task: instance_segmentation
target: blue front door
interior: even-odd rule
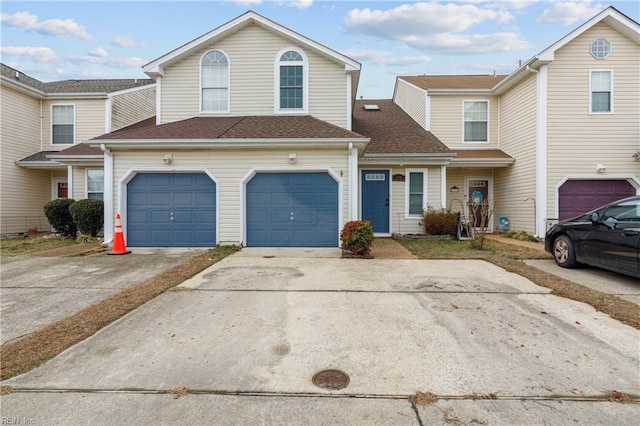
[[[142,173],[135,176],[127,185],[127,245],[133,247],[212,247],[216,245],[216,184],[204,173],[171,174],[167,173]]]
[[[362,212],[361,216],[363,220],[369,220],[375,233],[389,233],[389,211],[390,207],[389,178],[389,170],[363,170],[361,175],[362,197]]]
[[[338,183],[327,173],[258,173],[246,185],[246,200],[247,246],[261,247],[338,247]]]

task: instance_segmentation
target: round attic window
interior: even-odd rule
[[[604,39],[596,39],[591,45],[591,54],[597,59],[606,59],[610,55],[611,51],[611,43]]]

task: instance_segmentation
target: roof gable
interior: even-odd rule
[[[550,61],[554,60],[554,56],[556,51],[575,39],[597,24],[603,22],[636,43],[640,45],[640,24],[632,19],[623,14],[613,7],[610,6],[550,46],[538,54],[536,58],[541,61]]]
[[[508,76],[506,75],[497,75],[434,75],[412,76],[400,76],[398,78],[425,90],[443,89],[460,90],[489,90]]]
[[[250,24],[256,24],[284,38],[305,46],[322,56],[345,66],[345,71],[360,71],[362,64],[344,55],[274,22],[252,11],[250,11],[181,46],[143,66],[143,71],[150,76],[162,76],[164,69],[198,51],[203,45],[210,44],[227,37]]]

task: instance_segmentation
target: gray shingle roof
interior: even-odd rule
[[[449,154],[453,157],[453,152],[433,134],[423,128],[417,123],[396,104],[391,100],[359,100],[355,102],[352,127],[355,132],[365,135],[371,139],[365,151],[365,155],[375,156],[376,154]],[[364,105],[376,104],[380,110],[365,110]]]
[[[423,89],[490,89],[507,77],[507,75],[425,75],[421,76],[401,76],[397,78],[408,82]]]
[[[240,116],[236,117],[197,117],[160,125],[155,125],[155,120],[148,120],[93,139],[101,140],[138,140],[223,139],[303,139],[310,138],[345,139],[364,138],[364,136],[310,116]]]
[[[155,80],[149,79],[102,79],[80,80],[67,80],[44,83],[4,64],[0,64],[0,71],[3,76],[45,93],[50,94],[97,93],[109,93],[132,88],[153,84]]]

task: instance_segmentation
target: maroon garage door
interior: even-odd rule
[[[627,180],[567,180],[559,189],[559,218],[560,220],[576,216],[594,209],[602,205],[627,197],[636,195],[636,190]]]

